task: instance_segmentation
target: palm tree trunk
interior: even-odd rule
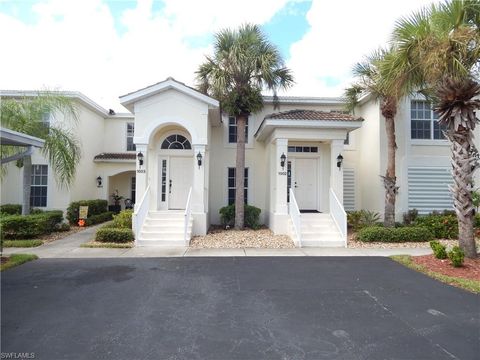
[[[383,179],[385,190],[385,202],[384,225],[386,227],[395,227],[395,208],[396,196],[398,189],[396,185],[396,171],[395,167],[396,161],[396,151],[397,147],[395,139],[395,123],[393,117],[388,117],[385,119],[386,123],[387,145],[387,166],[386,173]]]
[[[447,135],[451,141],[452,159],[451,158],[452,166],[453,184],[450,189],[453,195],[454,205],[458,220],[459,232],[459,245],[465,253],[466,257],[475,259],[477,255],[474,234],[474,209],[472,195],[472,156],[470,150],[473,143],[472,131],[461,126],[457,132],[448,132]]]
[[[235,212],[235,229],[240,229],[241,231],[244,227],[244,184],[245,162],[245,130],[247,118],[243,113],[237,117],[237,134],[236,169],[236,179]]]
[[[23,198],[22,211],[22,215],[26,215],[30,214],[30,204],[31,182],[31,175],[32,165],[31,156],[25,156],[23,159]]]

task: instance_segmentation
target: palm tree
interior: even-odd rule
[[[373,96],[375,99],[380,101],[380,107],[382,115],[385,119],[387,140],[387,166],[385,176],[382,176],[385,190],[385,201],[384,224],[387,227],[395,227],[395,205],[398,188],[396,184],[396,151],[395,118],[401,88],[398,83],[388,86],[382,79],[383,74],[381,70],[381,63],[387,57],[392,55],[388,51],[384,50],[379,50],[368,56],[364,62],[357,63],[353,69],[353,73],[357,80],[353,85],[345,90],[344,97],[347,109],[352,112],[358,104],[359,97],[365,95]]]
[[[69,186],[73,182],[77,165],[80,160],[81,154],[79,143],[71,130],[59,123],[48,124],[43,117],[50,113],[63,114],[66,121],[72,120],[76,122],[78,118],[74,102],[69,98],[48,92],[39,92],[37,96],[18,99],[3,99],[0,103],[0,121],[4,127],[46,140],[44,146],[41,150],[42,155],[48,159],[60,186]],[[17,162],[17,166],[23,166],[23,199],[22,214],[30,214],[31,166],[31,156],[26,156],[21,160]],[[1,150],[2,158],[19,150],[14,147],[2,145]],[[7,171],[3,168],[3,174]]]
[[[392,41],[396,55],[385,65],[390,69],[389,81],[394,82],[400,79],[408,79],[403,83],[409,91],[420,90],[433,102],[435,111],[439,114],[439,123],[446,127],[445,134],[451,144],[451,154],[452,172],[454,184],[450,187],[459,224],[459,244],[469,258],[477,257],[473,229],[474,209],[472,200],[473,174],[478,165],[474,155],[476,151],[473,139],[473,130],[479,121],[474,112],[480,108],[480,86],[478,78],[480,51],[480,0],[453,0],[439,5],[433,5],[398,21],[394,30]]]
[[[262,90],[267,89],[273,91],[275,96],[277,89],[285,89],[293,84],[293,78],[289,69],[284,66],[283,60],[277,48],[269,42],[259,26],[246,23],[235,30],[229,29],[222,30],[215,35],[214,52],[213,57],[206,57],[206,61],[197,70],[198,89],[208,95],[218,99],[224,112],[231,116],[236,117],[237,125],[236,180],[235,211],[235,228],[244,229],[244,192],[239,189],[244,189],[245,149],[245,127],[249,115],[260,110],[263,106]]]

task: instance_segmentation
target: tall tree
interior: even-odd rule
[[[366,57],[365,61],[356,64],[353,69],[353,73],[356,79],[352,86],[346,89],[344,95],[347,109],[353,112],[358,103],[359,96],[371,96],[380,102],[381,113],[385,120],[385,127],[387,138],[387,164],[385,176],[382,176],[385,190],[385,200],[384,223],[386,227],[395,227],[395,206],[398,187],[396,184],[396,153],[395,116],[397,112],[398,101],[401,96],[401,88],[398,83],[387,84],[382,79],[383,74],[381,70],[381,62],[391,54],[384,50],[379,50]]]
[[[39,92],[37,96],[17,99],[1,99],[0,104],[0,120],[3,126],[12,130],[40,138],[45,140],[44,147],[40,150],[43,156],[48,159],[50,165],[53,170],[58,183],[62,186],[68,187],[73,182],[77,165],[80,160],[81,154],[80,146],[68,122],[76,123],[78,119],[76,107],[72,99],[49,92]],[[31,156],[27,155],[16,164],[23,167],[23,199],[22,214],[30,214],[31,169],[32,165]],[[17,151],[14,147],[2,145],[0,149],[3,157]],[[63,115],[64,119],[63,123],[55,121],[50,124],[48,114]]]
[[[389,82],[395,82],[401,79],[407,79],[404,83],[409,91],[421,90],[435,104],[434,109],[439,115],[439,123],[447,128],[445,133],[451,144],[451,154],[452,172],[454,184],[451,189],[459,225],[459,244],[469,258],[477,257],[474,236],[474,208],[472,200],[473,174],[478,165],[474,155],[476,151],[473,139],[473,131],[479,121],[474,112],[480,108],[480,86],[478,78],[480,51],[480,0],[452,0],[438,5],[433,5],[398,21],[393,33],[392,42],[396,54],[385,65],[389,71]]]
[[[271,90],[275,96],[278,89],[285,89],[293,84],[293,78],[289,69],[285,67],[281,55],[276,46],[271,44],[258,25],[246,24],[236,29],[225,29],[215,34],[214,53],[212,57],[207,56],[205,61],[196,72],[199,90],[219,100],[223,111],[236,118],[237,126],[236,181],[235,212],[235,228],[244,229],[244,191],[245,147],[245,127],[249,115],[260,110],[263,106],[262,90]]]

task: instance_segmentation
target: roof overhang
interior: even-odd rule
[[[349,121],[327,120],[308,120],[278,119],[265,119],[256,132],[255,136],[258,141],[263,141],[269,137],[275,129],[281,128],[294,129],[292,128],[301,129],[342,129],[349,132],[359,128],[362,126],[362,121],[357,120]]]
[[[276,102],[280,104],[297,105],[344,105],[345,101],[339,97],[316,97],[294,96],[278,96],[276,99],[272,96],[263,96],[264,103],[273,104]]]
[[[120,97],[121,104],[131,111],[133,112],[133,104],[141,100],[163,92],[168,90],[173,89],[205,103],[213,107],[219,107],[219,101],[204,94],[188,86],[170,77],[163,81]]]
[[[1,145],[20,146],[24,147],[31,146],[40,148],[44,146],[45,141],[42,139],[8,129],[2,127],[0,130],[1,140],[0,138]]]

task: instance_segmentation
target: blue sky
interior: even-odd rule
[[[380,0],[241,0],[201,0],[0,0],[0,41],[3,47],[10,49],[8,57],[0,56],[0,69],[11,69],[2,78],[2,88],[17,89],[36,89],[43,88],[81,91],[105,107],[119,107],[118,96],[172,76],[190,85],[194,84],[194,71],[210,52],[213,34],[224,27],[235,27],[246,22],[260,24],[271,41],[277,45],[295,76],[296,84],[286,95],[327,96],[339,96],[351,80],[350,68],[365,55],[386,43],[395,20],[431,2],[427,0],[384,1]]]

